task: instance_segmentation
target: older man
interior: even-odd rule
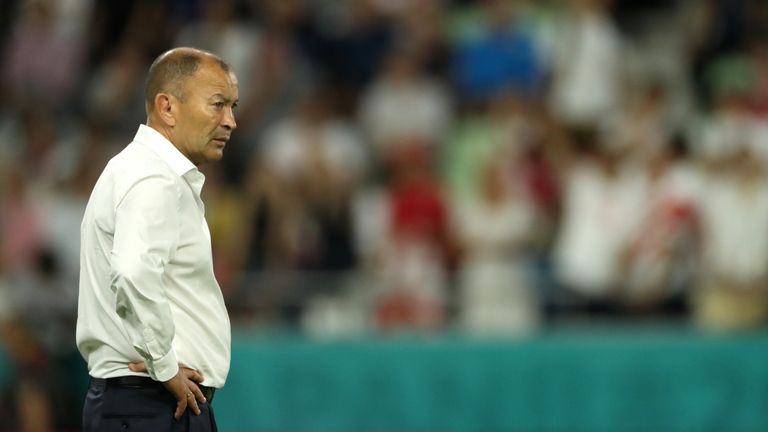
[[[220,159],[236,123],[233,112],[238,100],[237,81],[226,62],[213,54],[190,48],[175,48],[159,56],[150,67],[146,87],[147,125],[141,125],[132,142],[108,163],[93,190],[81,227],[81,266],[77,336],[77,345],[88,366],[91,382],[83,412],[83,431],[122,430],[148,431],[217,430],[210,404],[215,390],[225,384],[230,362],[230,325],[222,294],[213,273],[210,236],[200,195],[205,176],[196,167]]]

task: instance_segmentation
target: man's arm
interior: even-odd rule
[[[115,231],[111,256],[112,267],[111,288],[116,294],[116,312],[121,318],[134,347],[147,364],[147,371],[156,381],[166,381],[178,373],[177,359],[171,345],[176,331],[170,308],[165,292],[163,278],[165,267],[177,245],[179,234],[179,194],[172,180],[157,175],[141,179],[132,186],[116,206],[115,221]]]
[[[175,333],[175,327],[163,282],[165,267],[170,260],[178,244],[180,220],[180,193],[173,179],[157,175],[143,178],[132,185],[115,207],[115,232],[111,257],[112,266],[111,287],[116,296],[115,310],[120,317],[134,347],[144,360],[146,370],[154,380],[163,382],[166,387],[177,398],[176,418],[180,416],[189,404],[198,415],[199,409],[190,389],[186,377],[180,369],[172,345]]]

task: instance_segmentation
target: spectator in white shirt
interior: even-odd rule
[[[719,173],[710,173],[705,183],[706,196],[700,196],[698,201],[701,213],[702,257],[700,279],[697,289],[693,291],[691,301],[693,320],[699,326],[708,330],[739,330],[762,327],[768,320],[768,228],[768,179],[765,168],[750,150],[742,148],[738,153],[723,161]]]
[[[214,390],[223,386],[229,370],[231,338],[229,320],[221,291],[213,273],[210,236],[200,195],[205,178],[196,167],[219,159],[236,125],[233,112],[238,100],[237,78],[225,62],[213,54],[190,48],[177,48],[160,55],[150,67],[145,94],[148,114],[147,125],[141,125],[133,141],[108,163],[95,186],[86,209],[81,229],[81,268],[77,333],[77,344],[92,377],[83,413],[83,431],[126,429],[150,432],[177,430],[217,430],[210,405]]]
[[[527,247],[531,244],[536,214],[524,191],[510,174],[510,159],[501,154],[485,163],[478,188],[480,192],[476,198],[458,202],[456,210],[456,229],[463,248],[464,258],[459,273],[460,317],[463,328],[471,333],[484,334],[523,334],[535,328],[539,320],[536,294],[530,285],[527,264]]]
[[[557,28],[557,35],[553,55],[553,68],[550,98],[551,106],[557,117],[570,127],[587,128],[599,126],[602,120],[618,109],[622,98],[621,85],[624,74],[624,60],[622,56],[622,39],[609,14],[609,3],[605,0],[571,0],[569,8]]]
[[[554,247],[554,257],[558,281],[565,290],[559,294],[563,297],[554,301],[562,303],[554,308],[564,307],[563,312],[596,315],[610,315],[618,312],[617,295],[622,282],[622,257],[641,221],[642,210],[645,205],[646,187],[641,176],[628,168],[622,154],[604,144],[595,144],[591,133],[584,139],[589,151],[585,151],[566,167],[561,168],[563,191],[563,213]]]
[[[379,76],[362,96],[359,112],[360,125],[367,138],[371,140],[378,157],[389,159],[396,150],[391,147],[410,142],[415,138],[432,147],[438,146],[446,133],[451,121],[451,101],[448,93],[441,82],[425,74],[419,59],[404,49],[390,53]]]

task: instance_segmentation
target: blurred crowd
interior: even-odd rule
[[[768,269],[768,7],[761,1],[499,0],[344,0],[170,0],[164,1],[20,0],[1,2],[2,107],[0,111],[0,227],[4,314],[8,319],[72,314],[76,296],[80,219],[93,183],[108,159],[126,145],[145,118],[142,90],[149,62],[171,46],[188,45],[213,51],[231,62],[239,81],[238,129],[222,163],[205,167],[207,215],[213,236],[216,273],[238,323],[294,325],[321,332],[379,329],[498,331],[513,332],[568,318],[683,318],[713,329],[760,326],[768,314],[765,280]]]
[[[454,330],[484,334],[523,334],[553,323],[669,319],[720,331],[764,326],[768,312],[768,5],[762,0],[129,0],[4,0],[0,2],[0,236],[0,320],[7,351],[22,371],[16,393],[31,425],[46,423],[46,396],[37,390],[55,376],[56,356],[72,352],[79,266],[79,225],[91,188],[108,159],[126,145],[145,118],[142,85],[151,59],[172,46],[186,45],[211,50],[230,62],[239,80],[238,127],[221,163],[204,167],[206,212],[213,239],[215,269],[235,325],[297,327],[316,334]]]

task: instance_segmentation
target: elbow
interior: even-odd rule
[[[135,259],[113,259],[112,270],[110,276],[110,286],[114,293],[118,293],[132,287],[136,287],[148,284],[154,285],[160,278],[162,271],[162,266],[157,266],[151,265],[145,260],[138,257]]]

